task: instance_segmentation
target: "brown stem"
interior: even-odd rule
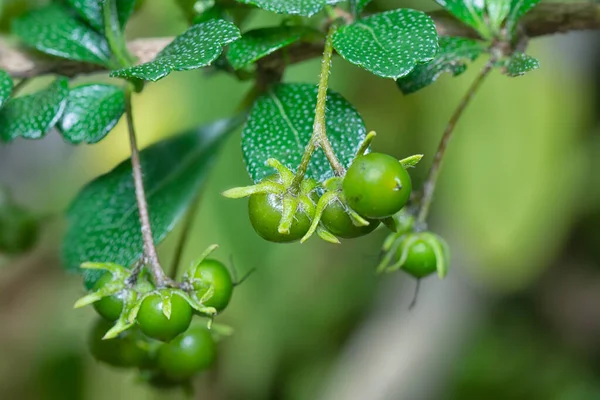
[[[446,150],[454,132],[457,124],[465,110],[485,79],[494,68],[495,58],[496,57],[492,56],[481,71],[461,101],[450,119],[442,136],[429,173],[423,187],[423,197],[421,198],[419,211],[417,219],[417,225],[423,225],[427,218],[429,212],[443,160]]]
[[[134,126],[131,99],[132,93],[132,89],[128,86],[126,90],[125,101],[125,108],[131,151],[131,160],[136,199],[138,205],[144,252],[143,258],[144,264],[149,266],[154,282],[157,287],[163,287],[171,284],[170,280],[164,272],[160,264],[153,238],[146,195],[144,187],[142,169]]]

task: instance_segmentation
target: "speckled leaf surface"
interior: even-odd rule
[[[415,68],[417,64],[429,61],[435,56],[438,48],[438,38],[434,22],[430,17],[421,12],[409,9],[400,9],[374,15],[360,20],[351,25],[343,26],[335,33],[333,45],[336,50],[343,58],[354,64],[358,65],[379,76],[396,79],[406,75]]]
[[[73,144],[84,143],[92,144],[100,141],[108,134],[117,123],[125,111],[124,93],[121,87],[105,84],[90,84],[74,88],[69,93],[65,110],[58,126],[65,140]]]
[[[433,60],[427,64],[419,65],[408,75],[397,80],[397,84],[403,93],[407,94],[415,92],[435,82],[442,73],[447,72],[451,73],[455,76],[462,74],[467,68],[467,63],[475,60],[485,49],[484,45],[480,42],[468,39],[456,37],[440,37],[439,44],[439,51]]]
[[[509,13],[511,9],[511,0],[486,0],[486,7],[489,24],[494,32],[498,32],[501,28]]]
[[[227,56],[228,60],[235,69],[240,69],[274,52],[299,40],[312,30],[299,26],[282,26],[278,27],[257,29],[249,31],[243,34],[241,38],[231,44]]]
[[[0,110],[0,138],[7,143],[19,137],[30,139],[38,139],[44,136],[58,121],[61,116],[65,106],[68,93],[68,81],[63,78],[59,78],[46,89],[33,94],[12,99]]]
[[[484,17],[486,10],[486,0],[434,0],[458,19],[464,23],[472,27],[481,33],[484,37],[489,35],[489,31],[485,22]]]
[[[4,71],[0,69],[0,109],[9,98],[12,92],[13,86],[13,82],[10,76]]]
[[[79,267],[82,262],[112,262],[129,267],[141,258],[143,249],[138,210],[134,189],[130,160],[128,159],[106,174],[94,180],[82,189],[72,203],[67,213],[68,227],[62,250],[64,268],[73,271],[80,271]],[[240,116],[215,122],[188,133],[155,144],[140,152],[152,228],[155,242],[160,243],[184,214],[209,173],[225,136],[241,124]],[[85,270],[84,275],[87,287],[92,286],[103,271]]]
[[[68,4],[77,11],[79,15],[95,29],[100,32],[104,32],[103,9],[103,1],[95,0],[67,0]],[[117,0],[117,6],[118,18],[121,29],[123,29],[132,13],[136,0]]]
[[[250,4],[271,12],[282,14],[299,15],[310,17],[320,11],[328,2],[328,0],[236,0],[239,2],[245,4]]]
[[[538,4],[542,0],[511,0],[511,7],[510,12],[506,20],[506,27],[509,32],[512,32],[517,25],[518,21],[527,13]]]
[[[269,158],[276,158],[294,172],[301,160],[305,147],[312,136],[317,94],[317,86],[310,84],[281,84],[276,86],[256,101],[242,132],[242,148],[244,158],[249,175],[256,182],[276,172],[265,164]],[[328,137],[341,163],[348,167],[366,135],[366,130],[360,115],[346,99],[336,93],[329,90],[327,98],[326,124]],[[307,175],[321,181],[333,176],[333,172],[322,150],[317,150],[310,163]]]
[[[351,5],[354,15],[359,15],[372,0],[351,0]]]
[[[113,71],[109,76],[124,78],[135,78],[152,81],[156,81],[166,76],[173,71],[183,71],[195,69],[210,65],[221,53],[224,46],[238,39],[241,35],[239,29],[233,24],[224,20],[210,20],[191,27],[185,32],[176,38],[163,50],[157,56],[153,61],[129,68]]]
[[[107,66],[110,61],[110,52],[105,38],[91,28],[80,21],[65,8],[56,4],[29,13],[22,17],[15,20],[12,27],[13,32],[27,45],[48,54],[67,59],[92,63]]]
[[[504,70],[505,74],[511,77],[515,77],[523,75],[526,73],[539,68],[539,61],[532,57],[523,53],[515,53],[507,62]]]

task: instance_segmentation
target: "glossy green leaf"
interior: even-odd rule
[[[95,29],[99,32],[104,32],[103,7],[103,1],[99,0],[67,0],[68,4],[77,11],[79,15]],[[132,13],[136,2],[136,0],[116,0],[116,3],[120,28],[123,29]]]
[[[80,21],[65,8],[59,5],[55,4],[32,12],[15,20],[12,27],[13,31],[25,44],[45,53],[67,59],[92,63],[106,66],[110,64],[111,55],[105,38]]]
[[[486,7],[488,19],[491,30],[495,32],[499,32],[511,9],[511,0],[486,0]]]
[[[517,25],[519,20],[528,12],[538,4],[542,0],[511,0],[511,7],[510,12],[506,20],[506,27],[509,32],[513,32]]]
[[[110,76],[124,78],[135,78],[152,81],[156,81],[166,76],[173,71],[184,71],[201,68],[210,65],[221,53],[225,45],[238,39],[241,35],[239,29],[233,24],[224,20],[211,20],[193,26],[176,38],[163,50],[157,56],[153,61],[129,68],[113,71]]]
[[[253,5],[265,10],[281,14],[300,15],[309,17],[320,11],[328,2],[328,0],[237,0],[238,2]]]
[[[307,28],[299,26],[279,26],[281,27],[265,28],[248,31],[238,40],[232,43],[228,52],[227,57],[232,66],[236,69],[242,68],[274,52],[299,40],[312,31]]]
[[[72,89],[69,93],[66,107],[59,125],[60,130],[64,138],[71,143],[76,144],[84,142],[90,144],[99,142],[108,134],[117,123],[125,111],[124,93],[121,87],[105,84],[89,84]]]
[[[364,18],[350,25],[340,27],[334,37],[334,48],[345,59],[354,64],[358,65],[379,76],[396,79],[406,75],[415,68],[417,64],[433,60],[438,48],[438,38],[434,22],[430,17],[421,12],[409,9],[399,9]]]
[[[130,160],[125,160],[110,172],[96,179],[83,188],[72,203],[67,213],[68,229],[63,244],[62,254],[65,268],[77,272],[82,262],[111,262],[129,267],[141,258],[143,249],[138,210],[134,189]],[[160,243],[184,214],[208,175],[224,138],[243,121],[239,117],[218,121],[183,135],[179,135],[153,145],[140,153],[152,228],[155,242]],[[84,270],[86,287],[91,287],[103,272],[95,270]]]
[[[281,84],[276,86],[256,101],[242,133],[242,144],[243,154],[249,175],[254,181],[258,182],[275,171],[266,165],[268,158],[276,158],[291,170],[295,171],[301,160],[305,147],[312,136],[317,94],[317,86],[310,84]],[[366,135],[366,129],[359,114],[350,103],[337,93],[329,91],[327,98],[326,127],[328,137],[341,163],[348,168]],[[307,175],[321,181],[333,176],[333,172],[322,150],[317,150],[309,165]]]
[[[5,102],[9,99],[13,89],[13,82],[10,76],[4,71],[0,69],[0,109]]]
[[[458,19],[476,30],[485,38],[489,38],[491,36],[491,32],[485,21],[486,15],[486,0],[434,0]]]
[[[467,63],[475,60],[485,49],[483,43],[473,40],[456,37],[440,37],[439,42],[439,50],[435,57],[430,63],[419,65],[408,75],[397,80],[397,84],[403,93],[407,94],[415,92],[435,82],[442,73],[447,72],[452,73],[454,77],[462,74],[467,68]]]
[[[515,77],[523,75],[526,73],[539,68],[539,61],[532,57],[523,53],[516,53],[507,61],[504,70],[505,74],[512,77]]]
[[[355,16],[360,15],[365,8],[372,0],[351,0],[351,7],[353,12]]]
[[[12,99],[0,110],[0,139],[6,142],[10,142],[18,137],[22,137],[28,139],[38,139],[44,136],[49,130],[55,126],[61,116],[65,106],[68,93],[68,81],[63,78],[59,78],[46,89],[33,94]]]

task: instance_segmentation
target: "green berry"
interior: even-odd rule
[[[169,343],[161,346],[158,351],[157,358],[157,365],[160,371],[168,378],[174,381],[183,381],[188,379],[199,372],[208,368],[212,365],[216,358],[216,344],[209,330],[205,327],[195,326],[184,333],[178,336]]]
[[[389,217],[400,211],[409,200],[412,188],[410,176],[399,161],[388,155],[380,153],[372,153],[357,157],[347,171],[343,181],[343,191],[348,205],[363,217],[380,219]]]
[[[153,293],[145,297],[140,307],[137,317],[138,324],[143,333],[152,338],[166,342],[170,341],[178,335],[186,331],[190,325],[193,313],[191,306],[186,300],[176,293],[169,289],[163,289],[159,292]],[[168,297],[170,297],[171,307],[171,313],[168,319],[163,310]]]
[[[324,226],[329,232],[338,237],[348,239],[355,238],[369,234],[377,228],[380,223],[378,220],[368,220],[369,225],[363,226],[356,226],[347,212],[342,202],[338,199],[329,204],[322,213],[321,221]]]
[[[225,309],[229,303],[233,293],[233,281],[228,269],[223,263],[213,259],[204,259],[196,268],[193,277],[193,284],[197,291],[197,297],[201,299],[211,285],[214,289],[212,296],[203,305],[213,307],[219,312]]]

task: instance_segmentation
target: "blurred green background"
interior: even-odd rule
[[[245,202],[224,199],[218,194],[225,189],[250,183],[242,162],[239,131],[229,139],[210,178],[183,258],[186,266],[211,243],[221,244],[216,256],[228,263],[231,257],[240,274],[256,267],[256,272],[236,290],[231,305],[218,321],[233,326],[236,334],[220,343],[220,357],[216,366],[195,382],[197,399],[274,400],[336,399],[469,400],[588,400],[600,399],[600,177],[600,69],[599,34],[588,33],[534,40],[529,51],[541,61],[542,69],[515,80],[493,73],[460,123],[448,153],[434,207],[432,227],[447,237],[453,251],[450,277],[442,282],[433,277],[423,282],[417,307],[407,310],[416,283],[402,274],[376,277],[374,271],[384,231],[334,247],[315,239],[303,245],[276,245],[261,241],[249,225]],[[57,215],[45,228],[42,242],[34,252],[14,260],[0,260],[0,398],[31,400],[185,399],[183,392],[155,392],[136,380],[136,373],[112,369],[93,361],[86,348],[87,333],[95,317],[92,309],[71,310],[73,302],[82,294],[81,278],[62,271],[58,251],[65,226],[60,215],[81,186],[128,156],[128,144],[123,122],[100,145],[71,148],[55,134],[40,142],[22,142],[0,147],[0,183],[8,185],[19,200],[39,213]],[[336,57],[330,87],[346,96],[362,113],[368,128],[379,132],[374,147],[400,157],[423,152],[425,159],[412,173],[416,188],[423,181],[447,120],[482,63],[475,64],[461,78],[442,77],[438,83],[412,96],[402,96],[391,80],[380,79]],[[134,102],[140,144],[144,146],[194,126],[230,115],[250,87],[222,73],[209,75],[198,71],[175,74],[149,87]],[[130,22],[129,37],[174,35],[186,28],[184,18],[172,0],[148,0]],[[319,59],[289,67],[284,81],[317,83]],[[433,10],[433,1],[375,0],[373,10],[404,6]],[[247,27],[275,25],[280,18],[258,11]],[[160,248],[162,261],[167,265],[179,234],[177,229]],[[22,1],[4,0],[3,26],[8,12],[20,9]]]

